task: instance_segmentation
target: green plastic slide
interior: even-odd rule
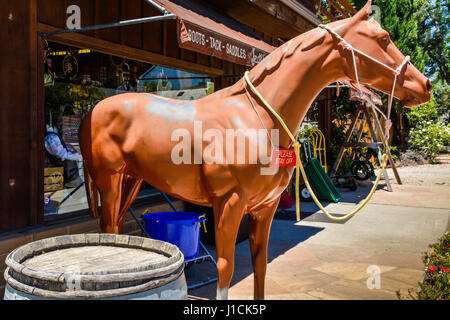
[[[306,164],[305,170],[307,177],[311,186],[315,192],[318,199],[325,201],[332,201],[336,203],[340,201],[341,197],[340,192],[336,188],[329,177],[324,170],[319,161],[315,158],[310,158],[307,165]]]

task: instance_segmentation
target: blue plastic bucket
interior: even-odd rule
[[[177,246],[184,255],[185,261],[197,257],[199,252],[199,242],[200,232],[199,223],[207,219],[203,217],[199,217],[203,214],[188,212],[157,212],[155,213],[148,213],[141,216],[144,222],[146,230],[151,238],[168,242]]]

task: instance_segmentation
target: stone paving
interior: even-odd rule
[[[270,242],[270,246],[279,248],[293,246],[286,251],[281,253],[273,249],[269,251],[274,259],[269,262],[266,283],[266,299],[396,299],[396,291],[400,289],[402,293],[407,293],[407,289],[417,287],[417,283],[422,280],[423,268],[420,254],[410,254],[377,250],[328,245],[312,244],[307,241],[296,244],[275,240]],[[248,275],[230,287],[230,299],[252,299],[253,293],[253,276],[251,272],[250,259],[242,255],[244,246],[248,243],[242,243],[236,255],[237,268],[247,266]],[[370,266],[375,266],[381,271],[380,282],[380,289],[368,289],[367,283],[369,276],[367,271]],[[289,226],[287,221],[277,220],[275,229],[285,232],[290,228],[302,228],[301,223]],[[242,270],[236,272],[242,274]]]
[[[301,202],[302,221],[296,223],[294,209],[277,213],[271,227],[268,255],[268,265],[266,281],[266,299],[397,299],[396,291],[400,290],[403,295],[407,294],[408,289],[417,290],[417,283],[422,280],[424,268],[421,260],[428,244],[437,240],[445,230],[449,230],[450,204],[450,187],[427,185],[397,185],[393,183],[394,192],[388,192],[381,187],[375,194],[371,202],[355,216],[346,222],[336,223],[328,220],[313,203]],[[229,299],[253,299],[253,274],[248,239],[236,245],[235,258],[235,269],[229,293]],[[327,209],[336,214],[346,214],[367,194],[370,186],[361,186],[356,193],[343,190],[343,200],[338,204],[328,204]],[[216,283],[192,290],[188,294],[205,298],[215,299]],[[379,284],[371,278],[371,270],[380,271]],[[369,290],[375,283],[380,286]]]

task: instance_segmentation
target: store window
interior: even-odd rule
[[[45,105],[45,145],[44,190],[44,212],[45,216],[58,215],[85,210],[88,206],[85,192],[82,159],[78,141],[78,129],[84,116],[100,101],[111,96],[128,92],[147,92],[176,99],[190,100],[200,98],[215,90],[210,78],[200,75],[149,64],[95,52],[87,48],[77,48],[51,42],[47,42],[46,47],[44,67]],[[153,195],[158,192],[148,184],[144,182],[137,198],[145,198]]]

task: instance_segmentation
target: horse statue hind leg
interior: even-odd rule
[[[120,207],[117,224],[120,231],[122,226],[127,212],[137,195],[139,191],[143,181],[143,179],[134,177],[134,176],[129,174],[125,174],[122,185],[122,191]]]
[[[91,112],[86,117],[81,126],[79,132],[79,136],[80,146],[82,150],[86,192],[91,216],[94,218],[98,217],[98,191],[100,194],[102,213],[100,224],[101,231],[105,233],[119,233],[125,217],[126,213],[134,200],[138,192],[143,180],[135,177],[128,172],[120,155],[117,149],[117,145],[105,135],[99,135],[93,138],[97,141],[92,141],[91,130]],[[108,154],[103,154],[98,150],[109,150]],[[102,148],[95,147],[102,143]]]

